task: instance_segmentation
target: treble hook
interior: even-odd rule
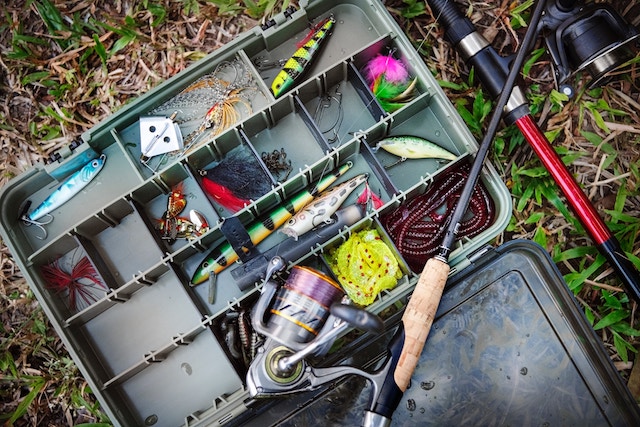
[[[22,215],[21,219],[27,226],[34,225],[42,231],[43,235],[41,238],[38,234],[34,234],[35,237],[40,240],[44,240],[47,238],[48,234],[44,226],[52,222],[54,218],[51,214],[46,214],[42,217],[48,217],[48,220],[44,221],[37,221],[29,219],[28,215]]]

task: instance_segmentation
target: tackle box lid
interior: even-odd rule
[[[440,304],[437,315],[409,387],[393,417],[391,425],[450,426],[473,425],[604,426],[640,425],[640,412],[638,406],[610,360],[601,342],[590,325],[554,263],[544,249],[532,241],[515,239],[496,248],[486,247],[470,266],[451,277]],[[371,388],[363,377],[350,376],[337,385],[277,402],[243,425],[313,425],[334,426],[361,425],[364,412],[368,408]],[[387,345],[401,316],[401,311],[391,318],[385,335],[373,341],[368,333],[361,338],[362,345],[345,360],[357,366],[376,365],[384,358]]]

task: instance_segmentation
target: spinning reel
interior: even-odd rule
[[[548,0],[538,30],[543,36],[554,65],[556,85],[560,91],[570,97],[574,96],[574,88],[567,82],[576,72],[587,71],[592,77],[588,87],[597,87],[610,81],[616,73],[622,71],[635,56],[637,49],[636,43],[640,34],[634,26],[628,23],[609,5],[592,3],[588,5],[578,0]]]
[[[379,317],[355,306],[344,303],[344,293],[338,284],[318,270],[294,265],[288,278],[282,287],[271,277],[285,268],[285,262],[278,256],[271,260],[266,272],[266,281],[261,295],[252,312],[252,321],[255,331],[266,337],[247,373],[247,384],[251,397],[272,397],[313,390],[324,384],[349,374],[361,375],[373,382],[375,390],[386,372],[383,368],[380,372],[372,374],[351,366],[341,366],[317,368],[310,365],[307,358],[326,354],[338,336],[347,329],[353,327],[361,330],[380,333],[383,329],[383,322]]]

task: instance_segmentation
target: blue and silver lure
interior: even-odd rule
[[[29,214],[25,214],[21,218],[25,223],[39,226],[44,232],[42,239],[46,239],[46,231],[43,226],[54,220],[50,213],[65,203],[77,194],[89,184],[97,175],[102,169],[106,160],[106,155],[103,154],[96,158],[90,161],[64,181],[60,186]],[[40,221],[45,216],[51,217],[45,221]]]

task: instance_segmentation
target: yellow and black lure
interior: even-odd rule
[[[332,16],[318,23],[298,46],[298,48],[291,58],[284,64],[283,68],[276,76],[271,86],[271,91],[276,98],[291,88],[301,78],[323,43],[330,34],[336,21]]]

